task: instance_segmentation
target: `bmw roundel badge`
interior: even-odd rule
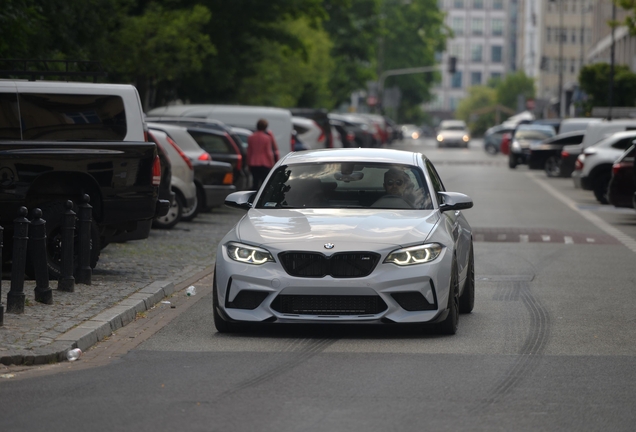
[[[332,249],[336,246],[334,244],[330,243],[326,243],[325,245],[324,243],[324,248],[327,249]]]

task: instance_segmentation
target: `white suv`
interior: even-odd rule
[[[585,149],[583,153],[579,156],[576,163],[575,170],[572,175],[575,186],[587,190],[592,190],[597,200],[604,204],[608,203],[606,194],[611,177],[613,163],[623,154],[625,150],[631,146],[636,138],[636,131],[630,131],[618,132]]]

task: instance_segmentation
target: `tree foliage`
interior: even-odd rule
[[[495,124],[495,111],[481,112],[486,108],[494,107],[497,103],[498,91],[488,86],[473,86],[468,89],[468,95],[459,103],[455,114],[457,118],[465,121],[469,127],[473,135],[480,135],[487,129]]]
[[[607,63],[598,63],[585,66],[579,71],[579,81],[581,89],[587,94],[588,99],[585,103],[585,111],[589,112],[593,106],[609,106],[610,102],[609,98],[610,78],[610,65]],[[614,65],[614,72],[613,97],[613,106],[633,106],[636,102],[636,74],[630,71],[628,66],[622,65]]]
[[[289,107],[298,106],[331,108],[348,99],[352,91],[366,88],[366,82],[376,80],[382,71],[397,68],[434,65],[436,52],[443,48],[446,31],[436,0],[82,0],[4,0],[0,12],[0,58],[89,60],[102,62],[108,72],[107,81],[135,84],[139,89],[146,108],[178,99],[189,102],[262,104]],[[429,89],[434,80],[433,74],[392,77],[387,85],[400,87],[403,95],[402,115],[417,116],[420,104],[429,98]]]
[[[511,109],[516,110],[517,108],[517,102],[520,96],[527,100],[535,97],[535,91],[534,80],[526,75],[522,70],[511,74],[506,75],[504,79],[498,80],[494,83],[497,95],[497,102]]]

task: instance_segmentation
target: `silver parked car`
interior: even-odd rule
[[[474,303],[474,264],[471,228],[461,211],[472,207],[472,200],[464,194],[447,192],[431,161],[420,153],[386,149],[314,149],[288,154],[275,165],[260,190],[235,192],[227,197],[225,204],[247,210],[246,214],[218,245],[213,295],[215,325],[219,332],[230,332],[242,328],[241,323],[393,323],[434,324],[441,333],[452,334],[456,332],[460,312],[471,313]]]
[[[470,133],[466,124],[463,120],[443,120],[440,124],[436,138],[438,143],[438,148],[453,146],[468,148],[470,140]]]

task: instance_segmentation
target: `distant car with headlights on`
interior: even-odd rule
[[[213,315],[218,332],[230,332],[244,329],[244,324],[317,323],[397,323],[432,326],[440,333],[456,334],[460,313],[472,312],[474,304],[474,262],[472,229],[461,211],[473,206],[471,198],[464,194],[446,191],[431,161],[420,153],[388,149],[317,149],[290,153],[275,165],[260,190],[235,192],[226,198],[225,204],[248,211],[218,244],[213,285]]]
[[[405,124],[400,127],[402,134],[403,139],[411,139],[415,140],[419,139],[422,135],[422,133],[421,129],[417,126],[413,124]]]
[[[543,141],[556,135],[554,127],[549,125],[533,124],[520,124],[515,130],[512,137],[508,155],[509,159],[508,164],[510,169],[514,169],[518,165],[528,163],[532,149],[540,147]]]
[[[440,123],[436,139],[438,144],[438,148],[453,146],[458,147],[468,148],[470,140],[470,135],[466,123],[461,120],[445,120]]]

